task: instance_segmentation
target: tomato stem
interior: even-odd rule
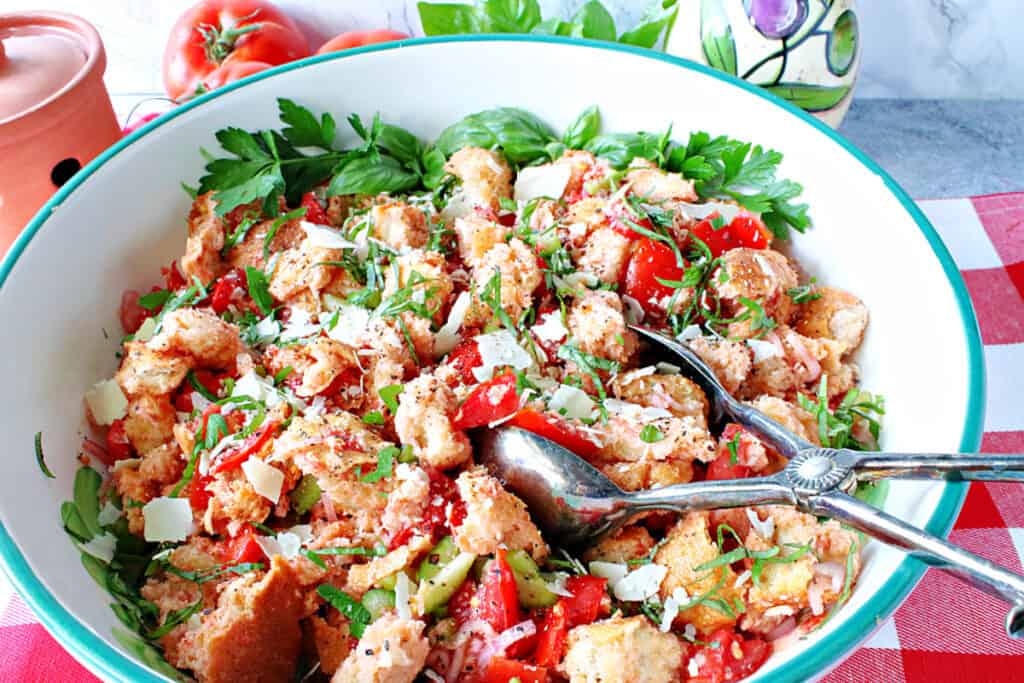
[[[230,28],[225,28],[209,24],[201,24],[195,28],[203,38],[203,46],[207,61],[212,64],[219,65],[224,62],[234,49],[237,40],[242,36],[261,29],[263,24],[256,23],[243,26],[234,26]],[[238,20],[239,24],[253,18],[259,13],[258,9],[250,14]]]

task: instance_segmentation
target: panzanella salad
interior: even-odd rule
[[[862,340],[869,314],[857,296],[807,280],[793,260],[774,248],[791,231],[809,227],[798,184],[775,176],[781,154],[736,140],[695,131],[683,145],[664,133],[601,133],[597,108],[588,108],[561,138],[529,112],[506,108],[476,113],[447,128],[432,145],[393,125],[348,117],[359,143],[338,148],[335,120],[280,99],[281,130],[250,132],[230,127],[217,133],[223,156],[211,155],[193,198],[183,256],[163,269],[163,283],[146,292],[125,291],[120,310],[124,332],[117,373],[87,391],[88,419],[106,441],[87,441],[73,496],[60,512],[89,572],[112,596],[120,641],[164,674],[205,682],[330,680],[336,683],[439,681],[621,681],[715,683],[740,680],[758,669],[781,640],[812,631],[847,600],[859,570],[861,538],[837,524],[783,506],[644,516],[581,554],[571,555],[540,534],[524,504],[475,463],[471,430],[511,424],[562,443],[629,491],[698,480],[749,477],[781,469],[780,455],[737,425],[710,432],[707,397],[672,364],[645,365],[643,345],[627,325],[637,322],[672,332],[709,363],[729,390],[813,443],[858,448],[876,445],[882,402],[859,388],[851,356]]]

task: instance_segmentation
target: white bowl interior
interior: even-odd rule
[[[673,122],[676,140],[697,129],[747,139],[784,152],[783,174],[802,183],[816,227],[794,241],[792,253],[821,282],[849,289],[867,302],[873,320],[860,359],[864,387],[884,393],[887,400],[885,444],[889,449],[951,451],[958,449],[967,416],[968,348],[954,292],[919,227],[882,180],[827,135],[763,98],[694,70],[635,54],[597,48],[533,42],[497,41],[479,43],[422,44],[320,62],[259,81],[210,100],[148,133],[105,162],[50,215],[15,263],[0,295],[0,318],[8,323],[0,342],[9,397],[0,424],[12,451],[0,470],[0,519],[42,582],[73,615],[107,641],[116,622],[107,596],[93,585],[80,565],[78,553],[60,529],[58,506],[71,495],[76,453],[86,428],[82,418],[82,394],[93,382],[112,375],[120,330],[116,313],[122,289],[147,287],[159,280],[159,267],[182,254],[189,201],[178,181],[194,183],[201,171],[200,145],[215,150],[214,131],[229,124],[249,129],[278,126],[275,97],[289,97],[316,111],[332,111],[340,124],[351,110],[367,116],[378,110],[388,120],[429,138],[465,114],[504,104],[532,110],[560,131],[587,105],[599,104],[606,131],[659,130]],[[819,634],[774,657],[758,677],[763,680],[837,628],[881,590],[904,556],[873,543],[851,603]],[[919,526],[931,518],[943,489],[941,485],[902,483],[893,486],[885,508]],[[33,434],[41,430],[54,481],[41,477],[30,452]]]

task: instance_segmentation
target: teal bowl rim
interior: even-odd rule
[[[782,108],[835,141],[882,181],[916,222],[940,264],[956,296],[968,353],[968,400],[959,450],[966,452],[975,451],[980,444],[983,427],[985,375],[981,338],[969,295],[959,270],[941,239],[908,194],[874,161],[822,122],[788,102],[738,78],[685,59],[630,45],[552,36],[500,35],[476,35],[423,38],[367,46],[343,52],[311,57],[263,71],[199,97],[163,115],[111,146],[72,178],[39,211],[12,246],[0,266],[0,291],[23,251],[57,206],[112,157],[173,119],[213,99],[257,81],[325,61],[409,46],[454,43],[522,42],[581,46],[626,53],[678,66],[733,85]],[[16,543],[0,523],[0,563],[16,590],[60,643],[91,670],[112,681],[159,681],[167,680],[102,639],[61,605],[32,571]],[[833,632],[827,633],[814,648],[771,674],[775,680],[800,682],[821,674],[840,662],[890,614],[914,588],[927,568],[918,561],[905,557],[893,572],[884,590],[871,597]],[[945,483],[937,508],[924,527],[931,533],[946,536],[957,516],[967,491],[965,484]]]

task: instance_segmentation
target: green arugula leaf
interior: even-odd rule
[[[273,310],[273,298],[269,292],[269,283],[266,274],[261,270],[248,265],[245,270],[248,290],[252,299],[264,316],[270,315]]]
[[[102,478],[99,473],[90,467],[80,467],[76,474],[73,487],[73,497],[74,505],[88,535],[87,541],[104,533],[98,520],[100,507],[99,502],[99,490],[102,484]]]
[[[162,625],[158,628],[151,631],[146,634],[150,640],[156,640],[170,633],[173,629],[189,620],[192,616],[196,614],[202,609],[203,603],[202,598],[184,608],[169,612]]]

